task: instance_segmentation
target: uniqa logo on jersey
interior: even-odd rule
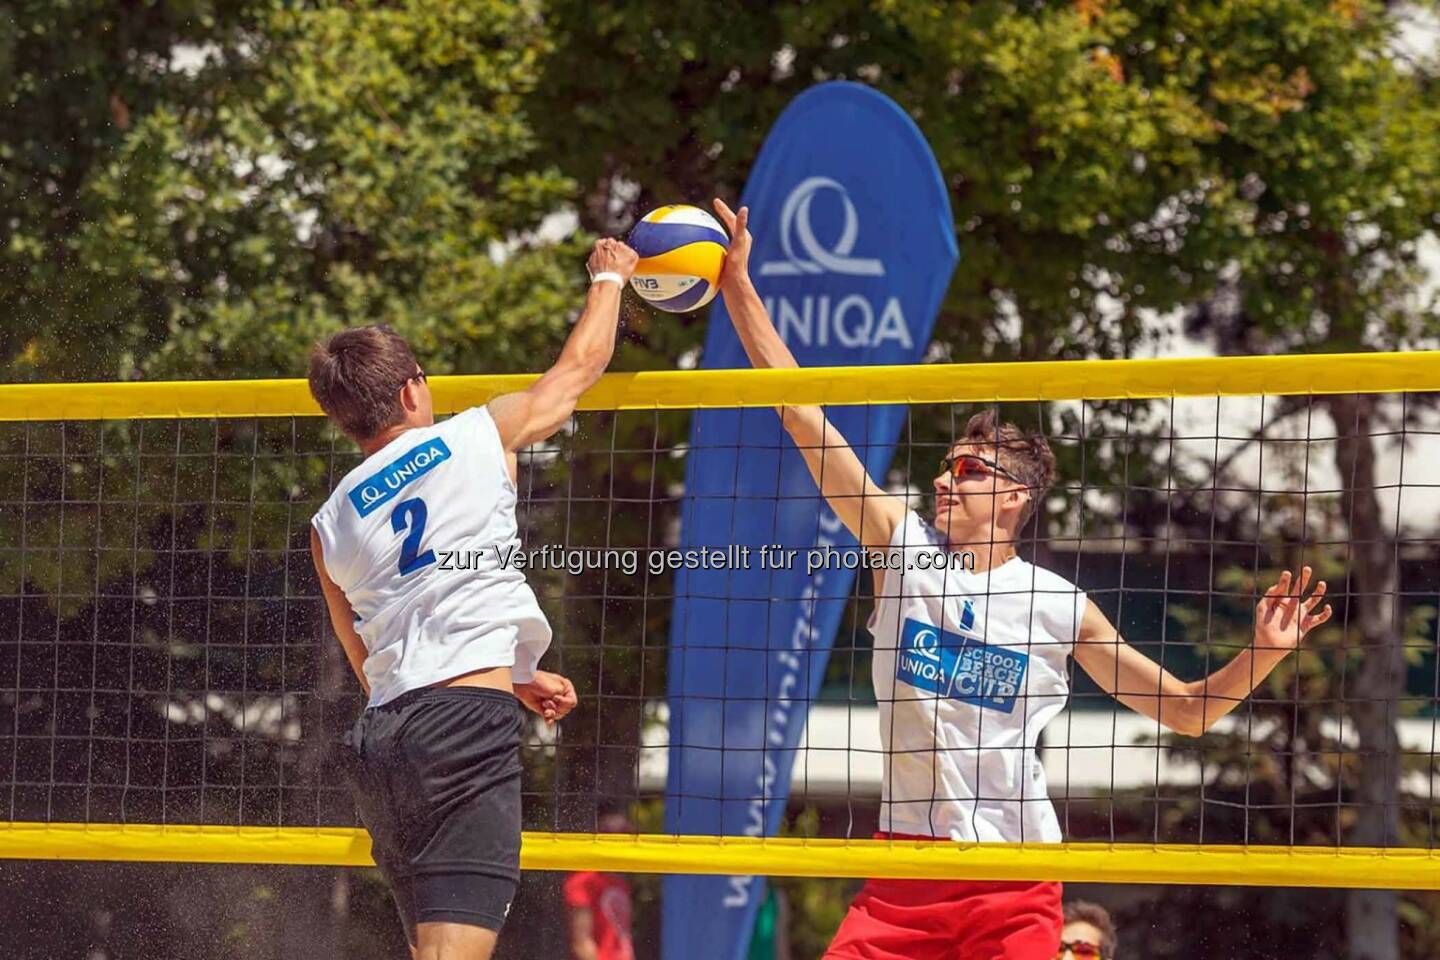
[[[441,437],[435,437],[416,446],[358,485],[349,492],[348,497],[360,516],[364,517],[395,497],[402,488],[451,456],[451,451]]]
[[[779,210],[778,235],[782,258],[760,264],[759,276],[808,278],[823,274],[859,278],[884,278],[886,269],[880,259],[853,255],[861,230],[855,205],[842,183],[825,176],[810,176],[793,187]],[[848,293],[842,290],[832,293],[808,293],[792,297],[781,293],[765,296],[763,300],[783,339],[792,346],[872,349],[890,341],[911,350],[913,342],[900,299],[890,294],[880,298],[860,288]],[[833,240],[827,245],[816,230],[817,200],[830,208]]]
[[[1023,652],[985,643],[973,630],[973,614],[967,600],[968,623],[963,619],[960,627],[965,633],[955,633],[912,618],[906,618],[902,628],[896,663],[896,678],[920,691],[1008,714],[1012,712],[1023,687],[1029,656]]]

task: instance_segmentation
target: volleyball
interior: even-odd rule
[[[629,238],[629,244],[640,257],[631,280],[632,287],[642,298],[665,312],[683,313],[704,307],[714,298],[729,241],[724,229],[708,212],[692,205],[667,205],[649,212],[637,222]]]

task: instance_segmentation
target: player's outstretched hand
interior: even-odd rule
[[[1306,565],[1302,570],[1298,585],[1294,584],[1289,569],[1283,572],[1278,582],[1268,589],[1256,607],[1255,648],[1286,650],[1296,649],[1309,632],[1330,619],[1333,608],[1323,603],[1326,592],[1326,584],[1324,580],[1318,582],[1309,597],[1304,597],[1312,575],[1312,569]]]
[[[562,675],[536,670],[532,682],[513,685],[515,694],[528,709],[545,719],[546,723],[553,723],[567,715],[578,704],[576,693],[570,680]]]
[[[712,202],[717,215],[730,236],[730,244],[724,263],[719,283],[722,291],[748,278],[748,263],[753,239],[748,229],[748,208],[743,206],[736,213],[722,200],[717,198]]]
[[[633,274],[639,258],[637,253],[621,240],[610,238],[602,238],[597,240],[587,262],[587,269],[592,277],[603,272],[615,272],[628,281]]]

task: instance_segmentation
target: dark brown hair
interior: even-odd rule
[[[1030,498],[1021,515],[1019,526],[1023,528],[1054,482],[1056,471],[1056,459],[1043,434],[1027,432],[1012,422],[1001,422],[997,411],[992,408],[973,415],[968,421],[960,436],[953,442],[972,444],[991,454],[1000,465],[1020,479],[1030,493]]]
[[[1116,930],[1108,912],[1104,907],[1089,901],[1076,900],[1064,903],[1063,914],[1063,924],[1077,923],[1085,923],[1096,928],[1101,934],[1100,948],[1105,960],[1113,960],[1118,944]]]
[[[401,421],[404,415],[398,394],[419,367],[405,340],[386,324],[375,324],[340,331],[314,347],[310,355],[308,377],[311,393],[324,411],[347,435],[358,442],[374,437],[386,428]]]

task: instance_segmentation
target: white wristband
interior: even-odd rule
[[[623,288],[625,283],[624,279],[619,273],[610,271],[605,271],[593,275],[591,278],[591,285],[598,283],[607,281],[612,282]]]

